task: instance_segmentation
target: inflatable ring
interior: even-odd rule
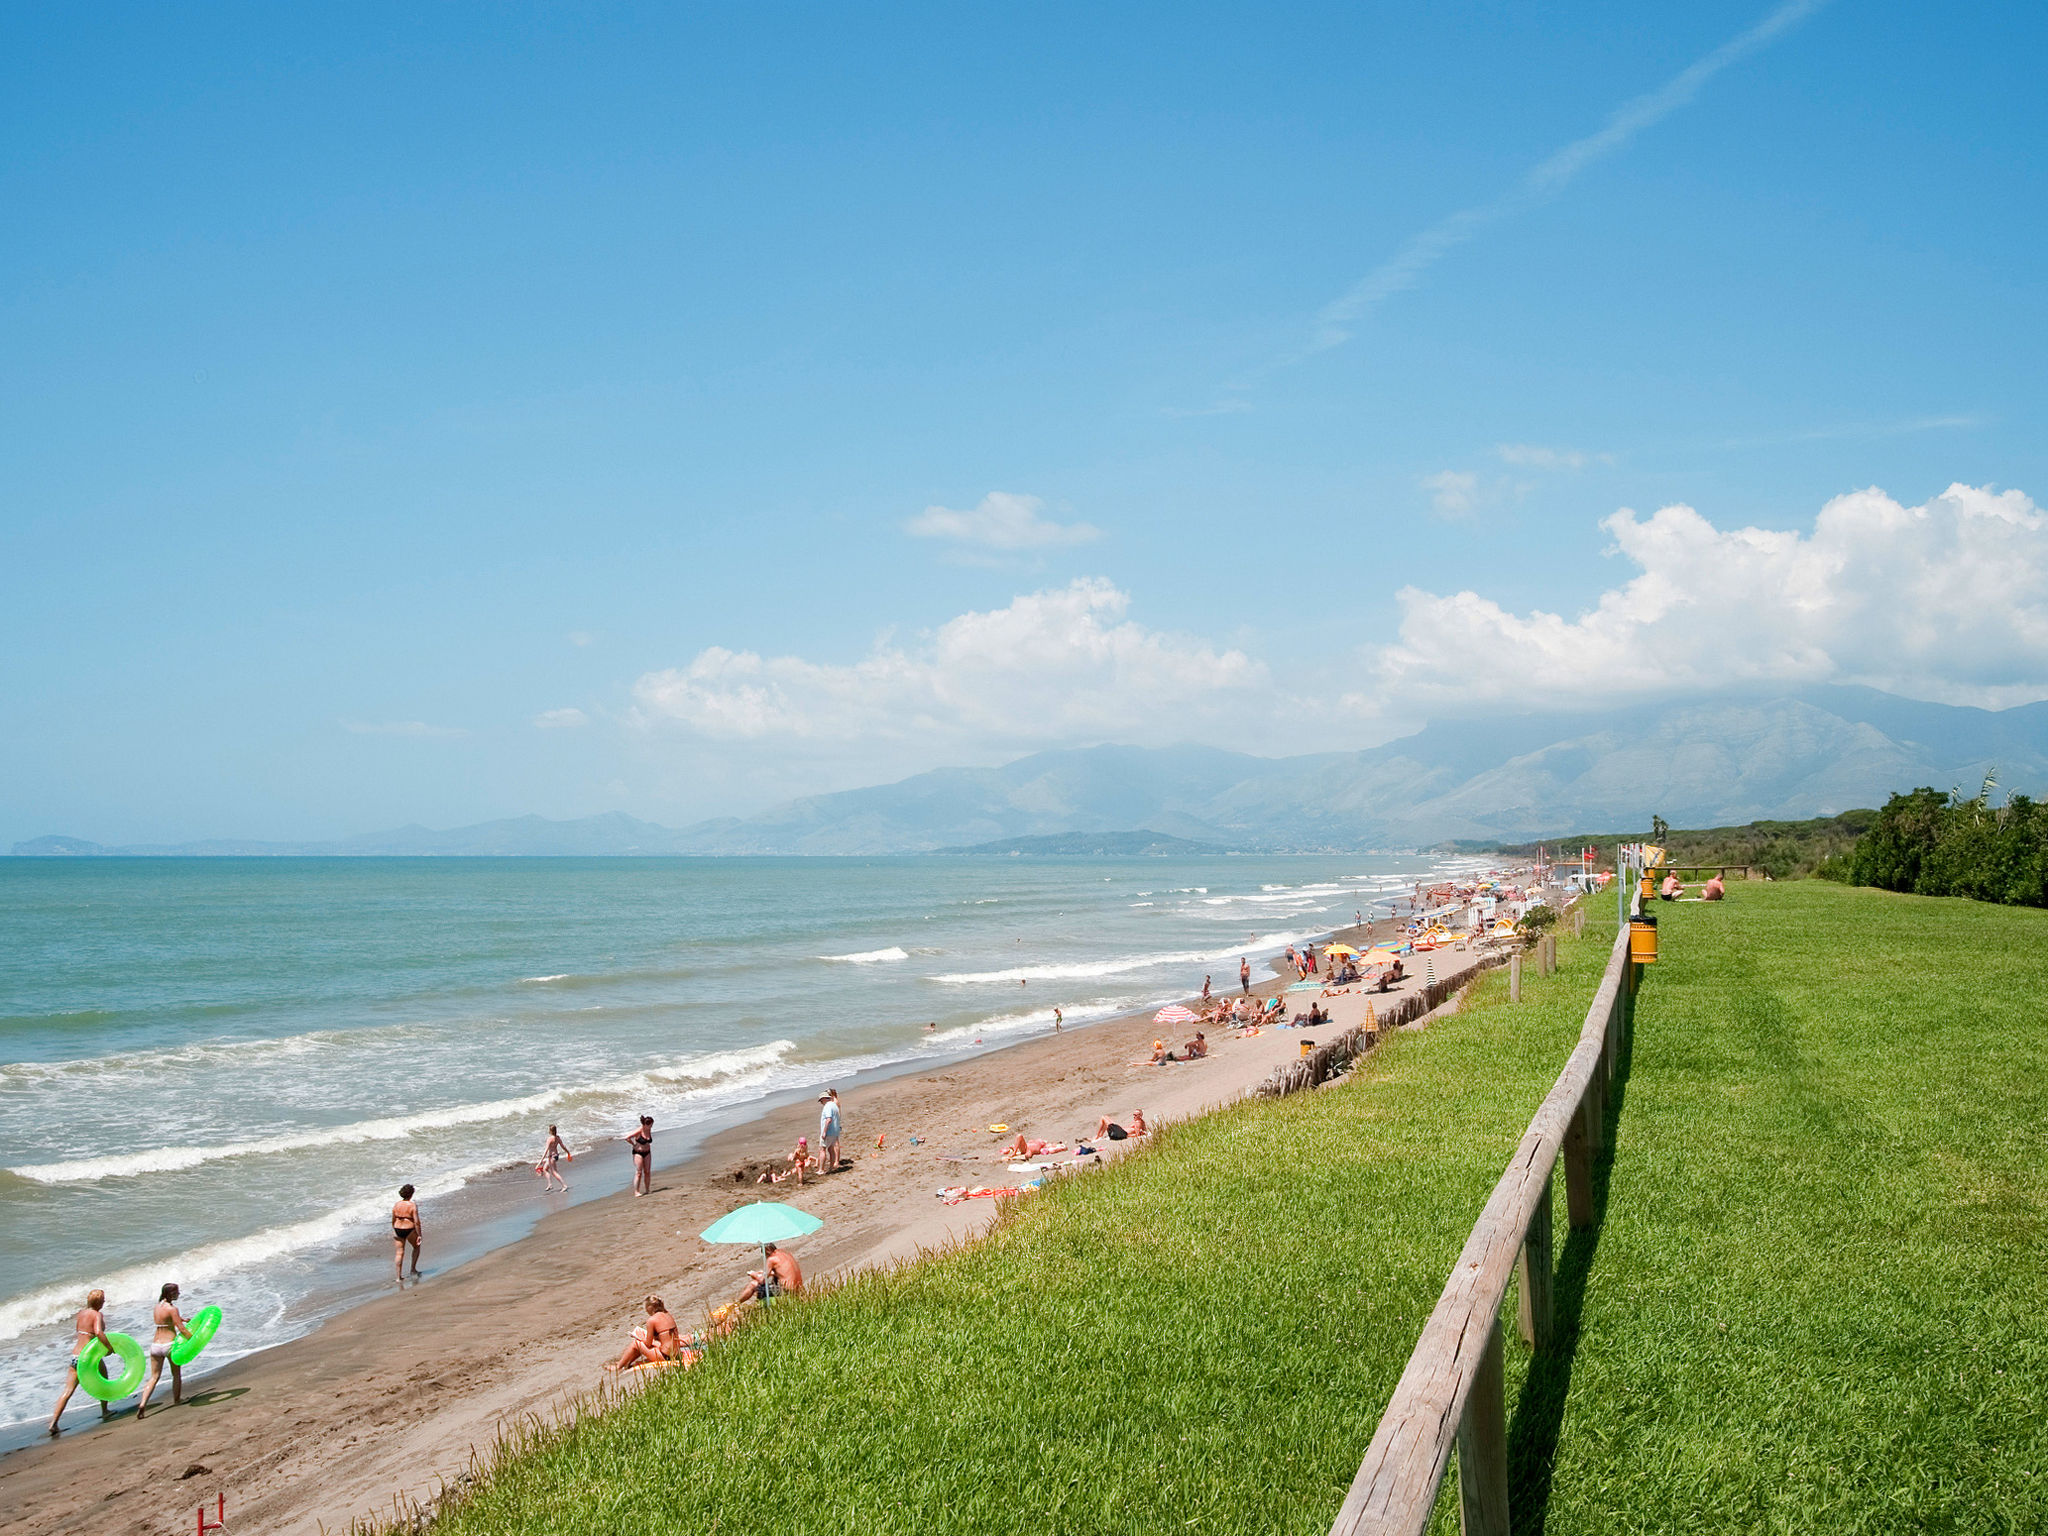
[[[203,1351],[214,1336],[223,1320],[218,1306],[208,1306],[199,1310],[188,1322],[189,1336],[179,1338],[170,1346],[169,1357],[171,1362],[181,1367],[189,1365]]]
[[[988,1128],[991,1133],[999,1134],[1009,1131],[1009,1126],[1005,1123],[991,1123]]]
[[[103,1402],[113,1402],[134,1394],[141,1386],[146,1368],[146,1358],[142,1345],[125,1333],[108,1333],[105,1344],[95,1337],[75,1362],[80,1387],[91,1396]],[[102,1374],[98,1364],[108,1352],[107,1344],[126,1367],[119,1377],[109,1378]]]

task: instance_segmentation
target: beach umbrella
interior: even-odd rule
[[[1325,947],[1325,955],[1354,956],[1359,952],[1350,946],[1341,944],[1332,944]]]
[[[822,1219],[780,1202],[757,1201],[727,1214],[699,1233],[704,1241],[722,1244],[761,1245],[766,1275],[767,1245],[785,1241],[814,1232],[823,1226]]]
[[[1199,1016],[1182,1005],[1173,1004],[1159,1010],[1155,1015],[1155,1022],[1169,1025],[1196,1022]]]
[[[1394,953],[1383,948],[1376,948],[1362,957],[1362,965],[1378,965],[1391,964],[1396,958]]]

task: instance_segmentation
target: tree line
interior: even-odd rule
[[[1959,896],[2005,904],[2048,907],[2048,805],[2016,793],[1996,808],[1990,803],[1996,780],[1988,779],[1975,797],[1923,787],[1890,797],[1847,855],[1825,859],[1813,872],[1821,877],[1896,891],[1942,896]]]

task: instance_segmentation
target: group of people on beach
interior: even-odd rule
[[[81,1370],[99,1372],[105,1380],[105,1362],[120,1359],[105,1322],[105,1292],[97,1287],[89,1292],[84,1305],[74,1315],[74,1342],[62,1389],[47,1430],[52,1437],[59,1433],[61,1417],[80,1383]],[[149,1365],[134,1416],[141,1421],[167,1364],[172,1377],[172,1406],[182,1405],[182,1366],[171,1354],[174,1343],[191,1336],[190,1326],[179,1308],[180,1285],[168,1282],[161,1287],[159,1297],[152,1310],[153,1338],[144,1350]],[[101,1345],[102,1354],[90,1364],[81,1364],[82,1358],[94,1343]],[[100,1400],[100,1416],[103,1420],[114,1416],[110,1402]]]

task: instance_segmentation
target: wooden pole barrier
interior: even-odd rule
[[[1521,953],[1515,953],[1510,957],[1509,968],[1509,1001],[1513,1004],[1518,1004],[1521,1000]]]
[[[1549,1350],[1553,1335],[1553,1293],[1554,1261],[1551,1214],[1552,1180],[1546,1176],[1541,1194],[1534,1205],[1518,1265],[1519,1321],[1523,1338],[1538,1354]]]
[[[1509,1536],[1507,1440],[1502,1336],[1496,1317],[1466,1401],[1457,1436],[1463,1536]]]
[[[1595,1220],[1591,1176],[1591,1150],[1586,1132],[1586,1102],[1590,1100],[1590,1087],[1587,1096],[1569,1122],[1563,1146],[1563,1157],[1565,1164],[1568,1219],[1570,1227],[1577,1230],[1589,1229]]]

